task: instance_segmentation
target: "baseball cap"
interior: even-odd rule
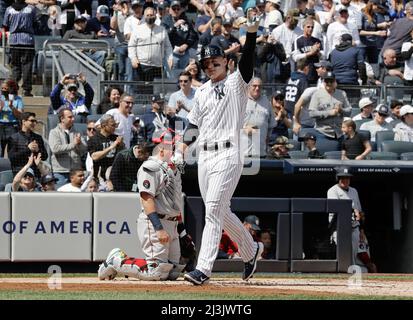
[[[136,122],[140,122],[140,118],[141,117],[137,116],[135,117],[133,122],[135,123]]]
[[[29,175],[31,175],[32,177],[36,177],[35,176],[34,172],[32,168],[29,168],[26,172],[24,176]]]
[[[285,98],[285,97],[284,93],[280,91],[276,91],[273,95],[273,98],[277,100],[284,100]]]
[[[388,116],[389,114],[389,108],[384,104],[380,104],[376,107],[375,112],[376,112],[380,114]]]
[[[206,4],[210,2],[215,2],[218,0],[203,0],[203,3]]]
[[[367,106],[373,104],[373,102],[370,98],[366,97],[364,98],[362,98],[359,102],[359,108],[362,109]]]
[[[351,42],[353,40],[352,35],[351,35],[347,33],[343,34],[341,37],[341,41],[343,42],[348,41],[346,42]]]
[[[317,68],[323,67],[327,68],[331,68],[332,66],[330,62],[326,60],[320,60],[319,62],[315,63],[314,62],[314,67]]]
[[[336,176],[337,178],[342,177],[350,177],[354,176],[350,173],[349,168],[345,167],[338,167],[340,168],[335,168],[336,172]]]
[[[315,10],[312,8],[308,8],[305,10],[305,14],[307,15],[314,16],[315,14]]]
[[[87,18],[86,17],[82,15],[78,15],[74,20],[75,23],[79,21],[83,21],[86,22],[87,20]]]
[[[284,145],[287,149],[291,149],[294,148],[294,145],[290,143],[289,142],[288,138],[284,136],[278,136],[275,140],[274,146],[275,145]]]
[[[108,17],[109,15],[109,8],[105,5],[101,5],[97,7],[97,11],[96,13],[101,15],[99,16]]]
[[[152,94],[151,101],[153,102],[157,102],[164,101],[164,96],[160,94],[154,94],[153,96]]]
[[[327,72],[323,78],[325,80],[335,80],[335,75],[330,71],[328,72]]]
[[[409,105],[405,105],[401,107],[400,112],[400,116],[405,116],[407,114],[412,114],[413,112],[413,106]]]
[[[170,7],[179,6],[180,7],[181,6],[181,2],[177,0],[173,0],[170,5]]]
[[[256,4],[257,8],[259,6],[265,5],[266,1],[267,0],[256,0]]]
[[[223,26],[227,25],[231,25],[232,27],[233,23],[233,19],[224,19],[222,24]]]
[[[316,141],[317,140],[316,136],[308,132],[303,136],[299,137],[298,136],[298,141],[303,142],[301,141],[305,141],[309,139]]]
[[[295,19],[299,19],[298,18],[300,14],[300,13],[299,9],[295,8],[294,9],[290,9],[287,11],[287,15],[286,16],[294,17]]]
[[[257,216],[253,215],[249,215],[244,219],[244,223],[249,223],[251,226],[252,230],[256,231],[260,231],[261,230],[259,226],[259,218]]]
[[[269,2],[274,4],[281,5],[281,0],[268,0],[265,2]]]
[[[348,7],[342,5],[337,9],[338,10],[336,11],[340,13],[346,11],[344,12],[348,12]]]
[[[52,174],[50,173],[46,175],[41,178],[41,183],[42,185],[52,182],[52,181],[56,182],[59,180]]]
[[[132,9],[134,6],[141,6],[143,7],[145,3],[145,1],[139,0],[133,0],[131,4]]]
[[[66,85],[66,89],[69,90],[73,88],[79,89],[78,88],[78,84],[76,83],[70,83]]]

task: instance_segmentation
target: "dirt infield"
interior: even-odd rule
[[[121,278],[110,281],[100,281],[96,278],[86,277],[70,277],[61,279],[61,291],[80,292],[132,292],[137,291],[157,292],[173,294],[181,292],[199,294],[238,294],[268,296],[280,295],[284,296],[295,295],[304,295],[321,297],[356,296],[372,296],[413,298],[413,282],[412,278],[404,279],[402,275],[396,279],[389,278],[379,279],[364,279],[356,285],[349,282],[349,278],[344,276],[328,278],[292,278],[278,277],[250,279],[249,283],[236,279],[214,277],[207,285],[200,287],[194,286],[180,279],[176,281],[152,282]],[[0,292],[11,290],[50,291],[47,278],[0,278]]]

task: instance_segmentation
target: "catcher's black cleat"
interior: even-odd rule
[[[185,274],[184,277],[185,280],[190,282],[194,284],[195,285],[200,285],[208,283],[208,282],[210,278],[200,271],[196,269],[195,270]]]
[[[264,247],[262,242],[257,242],[257,250],[255,255],[253,259],[246,263],[245,262],[244,269],[244,270],[242,278],[243,280],[248,281],[253,275],[256,269],[258,258],[261,257],[262,253],[263,253]]]

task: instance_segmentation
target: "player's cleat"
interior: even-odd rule
[[[244,270],[242,278],[243,280],[248,281],[253,275],[256,269],[258,258],[261,257],[262,253],[263,253],[264,247],[262,242],[257,242],[257,250],[255,255],[253,259],[246,263],[245,262],[244,269]]]
[[[111,250],[106,259],[99,267],[98,274],[98,278],[101,280],[106,280],[104,279],[112,280],[116,277],[117,273],[115,266],[114,267],[115,264],[120,265],[121,261],[126,255],[121,249],[117,248]]]
[[[196,269],[195,270],[185,274],[184,277],[185,280],[190,282],[194,284],[195,285],[200,285],[208,283],[210,278],[200,271]]]

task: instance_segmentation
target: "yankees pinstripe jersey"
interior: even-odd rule
[[[142,165],[138,171],[137,180],[140,193],[145,192],[151,195],[155,198],[155,202],[157,213],[169,216],[177,216],[182,211],[181,204],[182,187],[181,182],[181,176],[179,171],[174,172],[171,168],[169,168],[167,163],[161,161],[155,157],[152,156],[146,161]]]
[[[198,127],[200,134],[198,138],[199,144],[210,143],[231,140],[235,145],[239,145],[240,130],[242,129],[247,102],[248,101],[247,90],[248,85],[243,79],[240,72],[238,70],[219,82],[213,83],[210,80],[196,90],[195,97],[195,102],[193,108],[187,117],[190,122]]]

